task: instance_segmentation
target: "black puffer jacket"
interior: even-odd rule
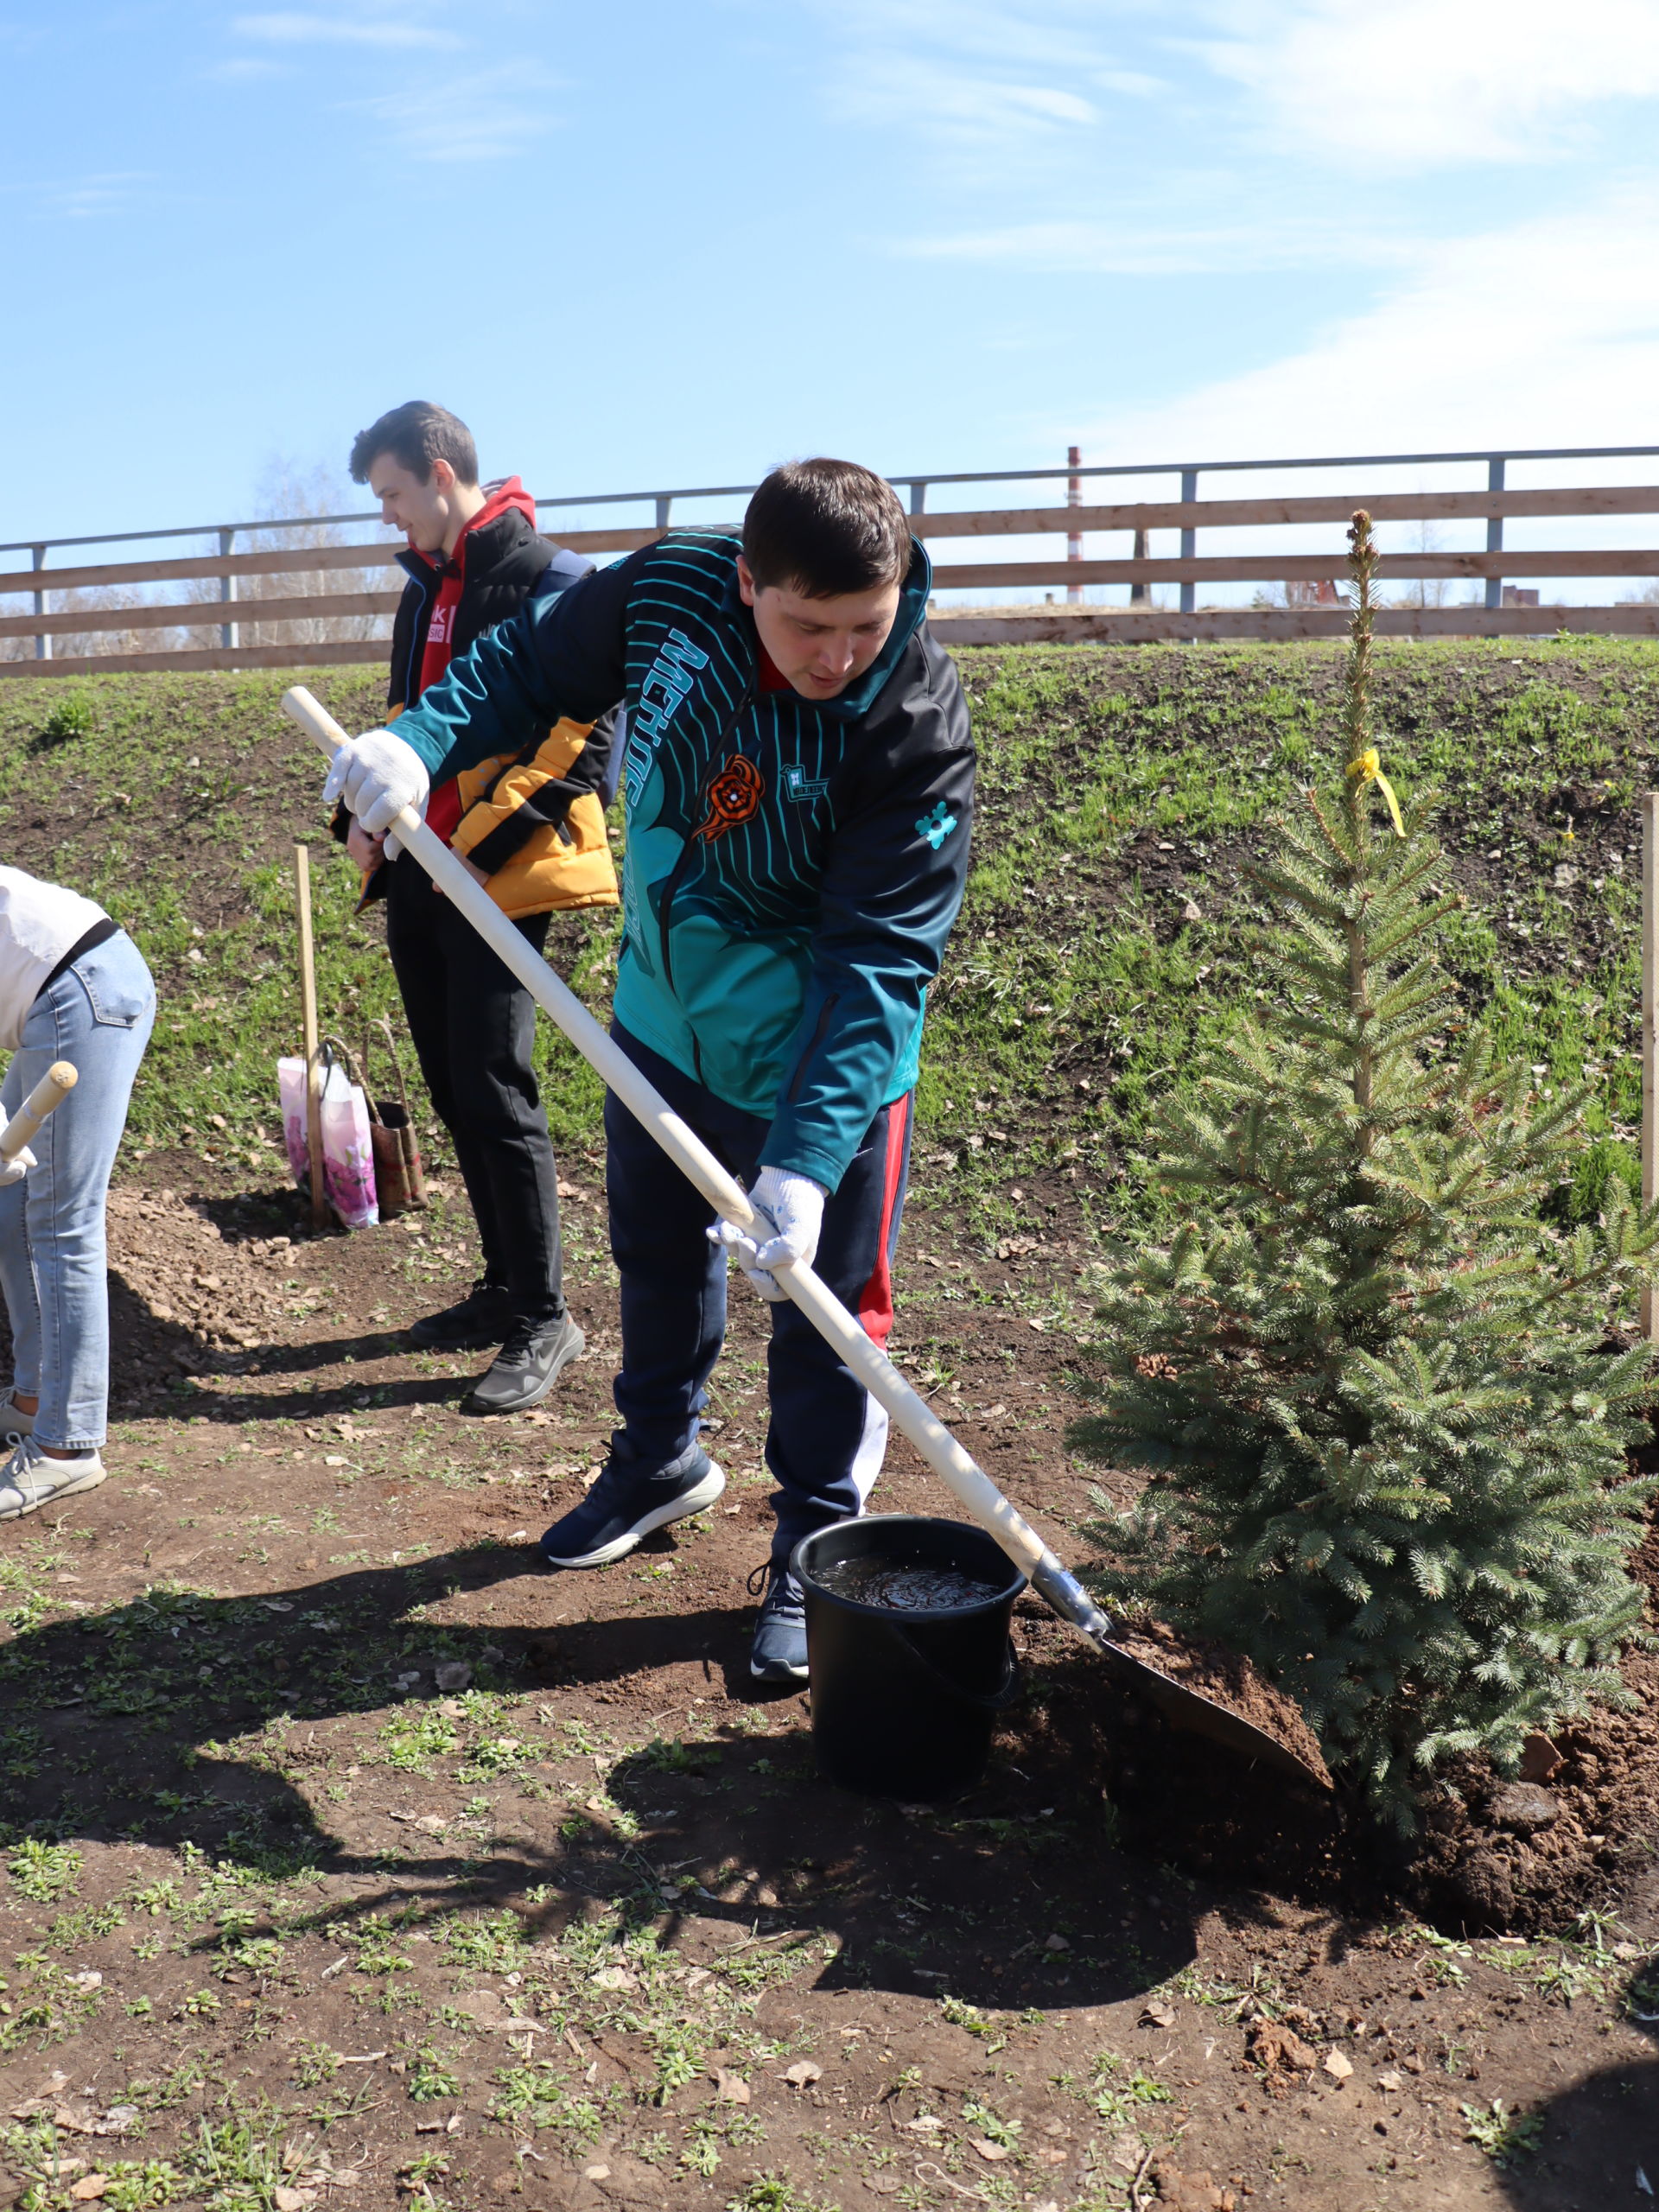
[[[461,596],[455,616],[450,657],[465,651],[489,629],[516,614],[537,590],[560,590],[589,571],[593,564],[582,556],[564,550],[538,534],[524,512],[516,505],[467,532]],[[432,611],[442,580],[442,570],[427,556],[410,549],[397,556],[409,580],[395,616],[386,705],[391,713],[413,703],[420,693],[420,676]]]

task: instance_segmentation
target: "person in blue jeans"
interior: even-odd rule
[[[488,632],[386,731],[368,733],[339,749],[328,787],[372,833],[424,798],[431,781],[521,741],[551,713],[582,717],[624,704],[628,724],[620,766],[626,837],[613,1037],[749,1191],[767,1229],[755,1237],[720,1238],[772,1308],[767,1450],[776,1522],[749,1663],[757,1680],[799,1682],[808,1669],[802,1592],[789,1562],[802,1537],[863,1509],[884,1455],[886,1415],[783,1296],[779,1277],[791,1264],[813,1263],[878,1344],[886,1338],[925,997],[963,896],[969,847],[975,766],[968,709],[952,662],[926,632],[929,562],[889,484],[857,464],[821,458],[775,469],[751,499],[741,529],[677,530]],[[613,1099],[607,1106],[609,1229],[620,1280],[622,1361],[614,1395],[622,1420],[601,1477],[542,1537],[543,1556],[561,1569],[600,1567],[717,1498],[724,1477],[699,1442],[699,1420],[724,1329],[727,1271],[711,1210]]]
[[[103,1483],[108,1388],[109,1321],[105,1200],[136,1077],[153,1027],[156,994],[139,950],[103,908],[68,889],[0,866],[0,1047],[13,1053],[0,1095],[0,1112],[8,1120],[54,1060],[67,1060],[77,1069],[78,1084],[36,1135],[26,1173],[0,1185],[0,1278],[13,1338],[13,1382],[0,1406],[0,1429],[10,1448],[0,1469],[0,1519],[16,1518]]]

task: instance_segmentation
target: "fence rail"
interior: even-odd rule
[[[1659,514],[1659,485],[1508,487],[1509,462],[1654,459],[1659,447],[1328,457],[1194,464],[1073,465],[1063,469],[899,477],[917,535],[937,543],[1065,536],[1067,558],[938,562],[934,586],[941,593],[1065,590],[1074,607],[937,611],[932,626],[944,643],[1323,636],[1338,633],[1344,620],[1338,606],[1198,607],[1199,587],[1265,583],[1319,587],[1343,575],[1341,538],[1322,551],[1215,551],[1216,533],[1343,525],[1357,505],[1382,523],[1484,523],[1484,550],[1386,553],[1380,566],[1385,579],[1484,582],[1483,604],[1391,607],[1378,624],[1387,632],[1419,636],[1544,634],[1560,630],[1659,635],[1659,600],[1589,606],[1508,604],[1505,579],[1659,578],[1659,548],[1504,547],[1503,524],[1513,518],[1556,522]],[[41,540],[0,545],[0,556],[27,552],[29,564],[0,571],[0,599],[28,597],[30,612],[0,613],[0,645],[33,640],[34,658],[0,658],[0,676],[370,663],[384,658],[385,636],[315,636],[340,626],[382,625],[397,604],[399,582],[372,589],[372,572],[392,567],[400,547],[383,540],[237,548],[238,538],[375,523],[361,513]],[[1487,472],[1484,488],[1404,492],[1367,488],[1313,496],[1198,498],[1203,474],[1479,465]],[[597,518],[600,526],[556,531],[560,542],[583,554],[617,555],[651,543],[669,527],[676,503],[746,497],[750,486],[729,486],[538,500],[539,509],[653,508],[652,525]],[[1036,484],[1063,478],[1078,504],[929,512],[927,493],[937,486]],[[213,540],[216,552],[49,566],[51,552],[193,537]],[[1082,505],[1082,481],[1162,475],[1179,480],[1179,498]],[[1073,610],[1084,586],[1129,586],[1129,607]],[[1084,535],[1130,537],[1125,557],[1081,557]],[[54,653],[54,639],[117,638],[113,650]],[[245,596],[242,586],[313,577],[324,587]],[[1147,587],[1179,585],[1178,610],[1145,605]],[[1179,551],[1152,555],[1146,542],[1152,531],[1178,532]],[[168,583],[196,587],[192,597],[137,597]],[[183,632],[146,651],[135,641],[145,631]],[[258,626],[260,640],[244,644],[241,626]],[[337,591],[326,587],[334,571],[352,571]],[[302,623],[313,634],[269,638]]]

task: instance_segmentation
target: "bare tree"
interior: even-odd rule
[[[263,624],[253,611],[262,601],[337,597],[396,590],[403,581],[397,572],[381,564],[296,570],[238,578],[238,610],[235,616],[244,644],[266,645],[382,639],[390,636],[391,614],[320,613],[315,616]],[[367,535],[362,524],[345,524],[323,519],[362,506],[366,495],[321,463],[307,470],[290,460],[276,458],[267,466],[256,496],[258,516],[293,519],[285,529],[260,531],[251,543],[260,550],[308,551],[361,543]],[[211,595],[218,599],[217,582],[211,584]],[[207,579],[201,595],[208,596]]]
[[[1406,608],[1437,608],[1452,603],[1451,578],[1420,577],[1408,581],[1403,590],[1390,603]],[[1443,533],[1434,523],[1424,518],[1415,525],[1415,543],[1411,550],[1430,556],[1443,550]]]
[[[390,635],[391,614],[325,613],[277,623],[258,620],[259,602],[380,593],[397,588],[400,576],[383,565],[304,569],[238,578],[236,602],[223,603],[219,579],[206,577],[145,587],[114,584],[51,593],[49,569],[41,574],[51,613],[112,613],[157,606],[181,606],[181,618],[168,625],[125,624],[52,632],[54,658],[134,655],[213,647],[223,623],[235,622],[243,645],[306,646],[325,642],[378,639]],[[364,526],[327,522],[322,518],[362,506],[365,495],[319,463],[308,470],[280,458],[267,465],[255,497],[256,515],[285,521],[289,526],[259,532],[240,542],[237,550],[308,551],[353,544],[369,538]],[[25,661],[35,658],[35,639],[23,636],[0,638],[0,661]],[[32,613],[32,596],[0,599],[0,613]],[[217,536],[201,540],[199,550],[212,556],[219,550]],[[198,605],[204,610],[198,621],[181,611]],[[174,548],[182,557],[195,550],[188,544]]]

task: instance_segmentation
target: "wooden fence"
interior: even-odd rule
[[[1165,500],[912,513],[912,526],[934,552],[936,591],[1020,591],[1031,596],[1090,585],[1183,587],[1179,609],[1040,605],[936,611],[931,628],[944,644],[1319,637],[1340,634],[1347,619],[1340,604],[1203,607],[1196,594],[1220,584],[1317,586],[1343,576],[1343,526],[1362,505],[1380,523],[1485,522],[1487,550],[1390,552],[1380,562],[1382,577],[1402,582],[1484,581],[1485,605],[1395,605],[1379,614],[1380,632],[1408,635],[1511,636],[1570,632],[1659,635],[1659,599],[1586,606],[1504,604],[1500,579],[1659,579],[1659,550],[1504,549],[1504,520],[1659,515],[1659,485]],[[30,595],[34,611],[0,614],[0,640],[35,640],[35,658],[0,660],[0,677],[138,670],[224,670],[380,662],[387,651],[385,635],[241,644],[234,626],[238,619],[267,630],[391,616],[403,579],[388,575],[385,588],[360,588],[364,573],[391,569],[398,546],[378,541],[48,568],[38,547],[34,566],[0,573],[0,600]],[[1128,535],[1134,545],[1157,531],[1180,532],[1180,551],[1172,555],[1052,560],[954,559],[952,540]],[[1329,524],[1328,550],[1198,554],[1197,537]],[[217,633],[217,641],[180,649],[163,638],[156,649],[52,656],[51,639],[149,631]],[[611,556],[653,542],[661,529],[613,526],[558,532],[559,543],[591,556]],[[358,588],[244,598],[238,584],[355,570]],[[67,594],[131,594],[168,584],[218,585],[220,597],[144,599],[141,603],[52,606]]]

